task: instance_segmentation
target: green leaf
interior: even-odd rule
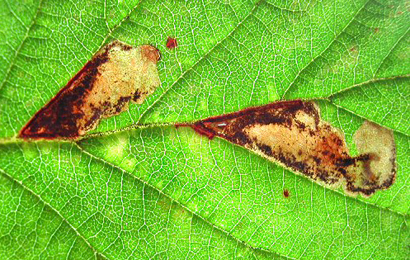
[[[404,78],[398,78],[378,80],[361,85],[356,85],[350,89],[336,94],[330,97],[333,103],[362,117],[371,119],[371,120],[384,126],[409,135],[410,133],[408,122],[410,122],[410,113],[408,113],[410,106],[409,102],[410,84],[410,79],[406,77]]]
[[[166,3],[150,1],[27,1],[1,1],[0,88],[0,218],[0,259],[25,259],[39,258],[66,259],[135,259],[164,258],[260,259],[293,258],[405,259],[409,253],[409,231],[407,226],[409,209],[409,106],[407,101],[409,89],[409,14],[407,1],[376,2],[372,1],[248,1]],[[352,137],[365,119],[393,129],[397,148],[398,173],[395,184],[387,190],[379,191],[371,198],[347,197],[342,190],[329,190],[272,163],[247,150],[220,139],[209,140],[187,128],[175,128],[171,123],[188,122],[282,99],[316,99],[324,119],[343,131],[351,153],[356,153]],[[27,142],[16,138],[18,132],[36,112],[50,100],[102,46],[115,38],[133,45],[152,44],[162,52],[162,58],[158,65],[162,86],[141,105],[132,104],[129,111],[102,121],[94,134],[79,142],[54,141]],[[175,37],[179,45],[174,49],[166,49],[167,37]],[[284,190],[289,190],[289,198],[283,195]]]

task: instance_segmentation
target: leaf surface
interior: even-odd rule
[[[377,2],[373,1],[310,1],[239,1],[168,3],[149,1],[53,1],[42,0],[17,3],[6,1],[0,3],[1,22],[0,67],[0,189],[1,199],[0,254],[1,258],[122,259],[136,258],[205,259],[347,258],[351,259],[382,258],[405,259],[409,253],[408,211],[409,147],[408,109],[409,75],[409,15],[406,1]],[[398,173],[396,182],[390,189],[378,192],[369,199],[348,197],[340,190],[329,190],[268,161],[249,151],[220,139],[209,140],[187,128],[175,128],[172,123],[189,122],[279,100],[280,99],[317,99],[323,118],[344,132],[350,152],[357,153],[352,137],[365,119],[393,129],[397,148]],[[14,138],[23,125],[60,90],[103,45],[115,39],[134,45],[152,44],[162,52],[162,58],[158,65],[162,85],[141,105],[133,104],[127,112],[102,121],[93,134],[78,143],[56,142],[25,142]],[[168,37],[175,37],[179,46],[171,50],[165,47]],[[283,195],[287,189],[289,197]]]

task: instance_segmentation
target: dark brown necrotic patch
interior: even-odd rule
[[[58,138],[73,139],[83,135],[97,126],[101,118],[109,117],[120,113],[128,108],[128,104],[132,97],[134,102],[142,103],[147,96],[152,93],[159,84],[159,79],[156,64],[160,55],[156,48],[146,45],[138,47],[134,47],[118,41],[114,41],[103,48],[69,81],[65,87],[60,90],[54,98],[35,114],[19,133],[19,137],[33,139],[53,139]]]
[[[73,138],[79,136],[79,130],[76,121],[84,117],[84,113],[79,109],[84,103],[84,97],[92,88],[98,72],[98,67],[108,60],[107,51],[97,56],[86,64],[68,83],[49,103],[38,112],[20,132],[20,136],[23,137],[51,139],[57,137],[62,137]],[[94,120],[98,120],[102,114],[100,110],[96,110],[92,118]],[[75,82],[75,87],[73,86]]]
[[[368,148],[369,139],[377,143],[377,137],[371,139],[367,135],[372,132],[376,132],[374,123],[356,134],[356,140],[360,140],[357,145],[361,155],[354,157],[350,157],[345,141],[344,136],[340,131],[321,119],[318,107],[315,103],[298,100],[277,102],[263,106],[245,109],[237,112],[209,118],[190,124],[184,124],[178,126],[190,126],[198,133],[212,139],[215,135],[251,150],[298,173],[302,174],[324,185],[334,188],[345,182],[345,190],[350,194],[360,193],[365,196],[373,194],[376,190],[390,187],[394,181],[395,171],[395,146],[391,131],[378,130],[380,137],[384,134],[386,142],[382,145],[390,148],[382,150],[379,146]],[[381,158],[380,154],[388,159],[382,163],[377,163]],[[384,167],[383,173],[376,167]]]

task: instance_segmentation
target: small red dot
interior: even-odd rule
[[[287,198],[289,197],[289,192],[286,188],[283,192],[284,197]]]
[[[166,42],[166,47],[169,49],[173,49],[177,47],[177,40],[174,38],[168,37],[167,44]]]

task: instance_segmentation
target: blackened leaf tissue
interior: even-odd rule
[[[30,121],[20,130],[19,137],[27,139],[75,139],[94,129],[101,119],[116,115],[128,109],[128,103],[132,101],[138,104],[143,103],[147,96],[153,93],[160,83],[156,64],[160,57],[159,50],[149,45],[134,47],[119,41],[114,41],[104,47],[98,52],[93,57],[67,84],[60,92],[32,117]]]
[[[179,124],[175,126],[188,126],[192,128],[199,134],[211,139],[217,136],[248,149],[295,172],[303,175],[321,184],[331,188],[336,188],[343,184],[346,193],[350,195],[360,194],[367,197],[371,195],[377,190],[389,188],[394,182],[396,174],[396,150],[392,131],[379,126],[366,120],[354,135],[354,141],[360,154],[354,157],[350,156],[343,133],[338,129],[321,119],[318,106],[313,102],[307,102],[299,100],[275,102],[264,106],[250,108],[232,113],[209,118],[190,124]]]

